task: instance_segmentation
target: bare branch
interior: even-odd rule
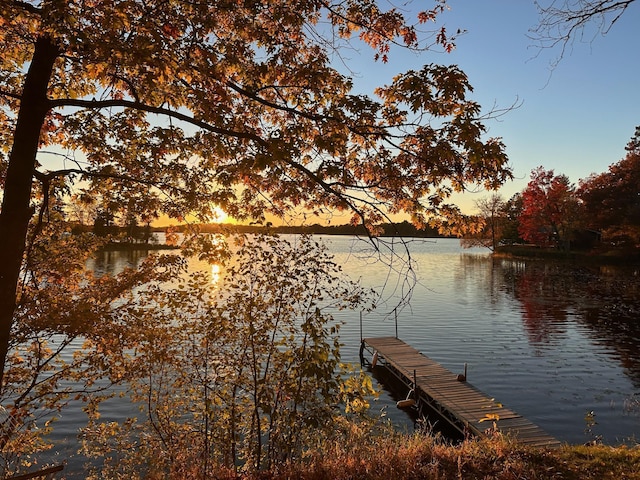
[[[538,48],[542,49],[560,47],[560,52],[553,66],[561,60],[567,50],[576,39],[583,40],[589,27],[593,25],[595,30],[590,41],[598,34],[605,36],[635,0],[551,0],[551,3],[545,4],[539,1],[534,1],[540,16],[539,24],[531,30],[530,38],[536,42]]]

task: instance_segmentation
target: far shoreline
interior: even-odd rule
[[[636,250],[597,250],[583,251],[563,250],[522,245],[506,246],[498,247],[493,253],[493,257],[498,258],[529,259],[563,261],[577,263],[591,264],[629,266],[636,266],[640,265],[640,251]]]

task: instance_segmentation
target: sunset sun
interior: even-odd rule
[[[223,209],[217,206],[213,208],[213,221],[216,223],[227,223],[231,222],[231,219]]]

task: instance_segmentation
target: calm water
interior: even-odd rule
[[[599,435],[606,444],[633,443],[640,433],[640,274],[637,268],[579,267],[563,264],[493,259],[485,249],[464,250],[453,239],[415,240],[408,243],[415,266],[407,273],[400,242],[392,246],[398,257],[391,261],[383,248],[378,262],[372,259],[370,247],[362,241],[349,237],[319,237],[327,243],[346,274],[382,291],[379,311],[362,316],[363,336],[393,336],[398,330],[398,336],[456,373],[468,363],[468,381],[506,406],[528,418],[562,441],[570,443],[584,443]],[[359,312],[342,312],[339,319],[346,322],[342,329],[343,360],[357,362],[361,330]],[[79,408],[70,408],[58,423],[55,436],[64,455],[68,455],[77,429],[85,419]],[[99,271],[118,271],[127,264],[139,262],[142,253],[111,253],[95,261],[93,268]],[[411,428],[411,421],[395,407],[395,401],[384,391],[374,408],[383,409],[398,424]],[[104,421],[130,416],[131,406],[120,400],[110,402],[102,408]],[[597,424],[588,429],[585,414],[594,412]],[[411,289],[411,303],[404,304],[400,301]],[[192,269],[209,268],[194,261]]]

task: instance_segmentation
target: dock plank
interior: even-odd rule
[[[474,434],[482,436],[495,425],[503,433],[511,436],[520,443],[538,447],[556,448],[561,443],[532,422],[513,411],[497,403],[490,397],[467,382],[458,381],[455,374],[403,341],[393,337],[379,337],[363,339],[363,347],[372,352],[376,352],[380,363],[395,371],[407,385],[415,387],[420,399],[453,417]]]

